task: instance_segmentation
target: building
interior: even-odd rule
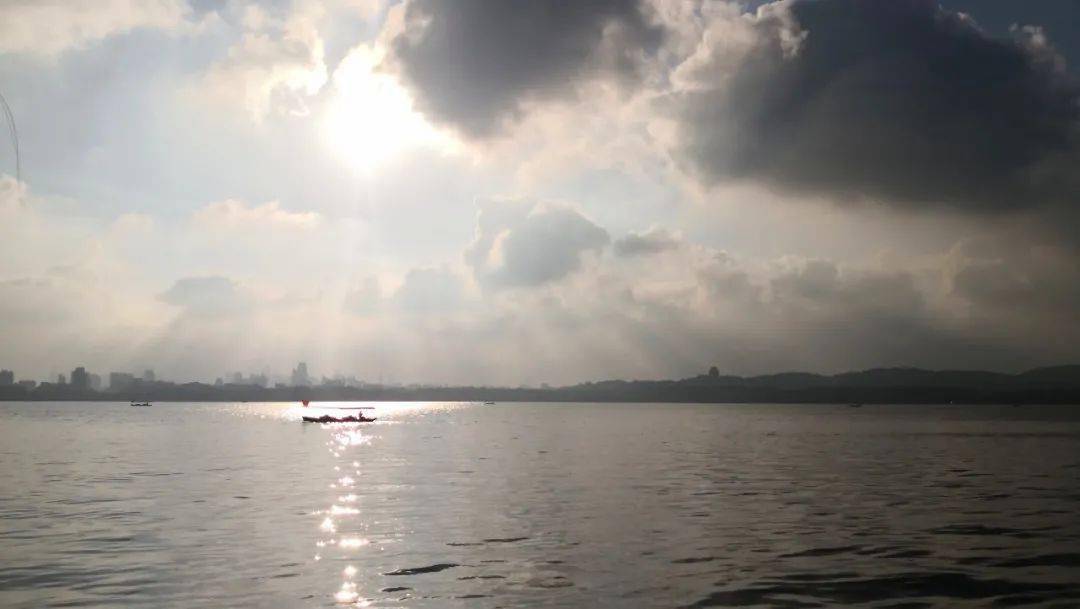
[[[133,386],[135,379],[134,375],[129,373],[111,372],[109,375],[109,390],[115,392],[128,390]]]
[[[33,380],[19,380],[17,384],[22,387],[28,390],[32,390],[37,386],[37,382]]]
[[[63,373],[59,373],[57,377],[57,384],[60,385],[66,385],[67,383],[67,379],[66,377]]]
[[[89,375],[84,367],[80,366],[73,370],[70,376],[72,387],[77,390],[85,390],[89,388]]]
[[[6,386],[14,384],[14,373],[10,370],[5,369],[0,371],[0,386]]]
[[[156,381],[155,373],[153,369],[146,369],[143,373],[142,380],[145,382],[151,383]]]
[[[293,371],[291,377],[292,386],[310,386],[311,382],[306,362],[299,362],[297,366]]]
[[[100,375],[91,373],[89,376],[89,386],[91,390],[96,391],[101,391],[102,387],[102,378]]]

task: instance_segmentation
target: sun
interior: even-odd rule
[[[322,120],[322,130],[325,141],[346,163],[360,171],[369,171],[409,150],[423,147],[449,150],[453,148],[453,139],[436,129],[414,110],[410,95],[393,77],[377,70],[380,54],[366,47],[357,47],[343,61],[333,75],[335,93]]]

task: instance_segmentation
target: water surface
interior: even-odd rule
[[[866,406],[505,404],[378,404],[376,424],[301,425],[298,408],[284,404],[156,404],[151,409],[100,403],[0,403],[0,606],[281,607],[583,607],[834,606],[842,603],[884,607],[1021,605],[1078,606],[1080,599],[1080,407]]]

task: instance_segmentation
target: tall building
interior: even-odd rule
[[[109,376],[109,390],[114,392],[128,390],[134,383],[134,375],[129,373],[113,372]]]
[[[95,391],[100,391],[102,388],[102,378],[100,375],[91,373],[89,376],[89,388]]]
[[[146,369],[143,373],[142,380],[145,382],[155,382],[156,378],[155,373],[153,369]]]
[[[63,385],[67,384],[67,380],[66,376],[62,373],[60,373],[57,377],[57,384],[59,385]]]
[[[14,373],[10,370],[5,369],[0,371],[0,386],[5,386],[14,384]]]
[[[89,388],[89,376],[84,367],[80,366],[73,370],[70,377],[72,388],[79,390],[85,390]]]
[[[297,366],[293,371],[291,376],[292,386],[310,386],[311,383],[306,362],[299,362]]]

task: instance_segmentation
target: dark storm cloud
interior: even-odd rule
[[[992,38],[970,19],[941,9],[931,0],[806,0],[764,6],[752,20],[757,40],[733,66],[727,48],[710,50],[707,37],[698,62],[685,70],[690,85],[676,98],[682,137],[677,154],[707,184],[729,179],[750,179],[799,193],[819,194],[849,199],[874,199],[912,207],[940,205],[972,212],[1072,205],[1080,184],[1075,169],[1080,156],[1078,85],[1038,29],[1018,29],[1012,38]]]
[[[1046,0],[1034,2],[1018,2],[1014,0],[941,0],[942,6],[949,10],[973,15],[981,26],[996,34],[1006,34],[1014,24],[1036,24],[1045,29],[1055,46],[1068,60],[1071,69],[1075,72],[1080,63],[1080,2],[1073,0]]]
[[[404,31],[392,42],[393,61],[415,92],[419,108],[436,121],[451,124],[470,137],[483,137],[496,133],[505,122],[518,116],[522,101],[572,94],[574,83],[581,77],[605,74],[632,81],[639,76],[640,57],[659,44],[662,32],[647,21],[637,0],[600,0],[584,2],[549,0],[412,0],[406,6]]]

